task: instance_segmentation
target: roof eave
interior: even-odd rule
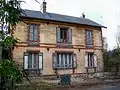
[[[70,22],[65,21],[53,20],[48,19],[38,18],[33,17],[21,16],[21,18],[34,19],[45,20],[49,21],[47,20],[52,21],[59,22],[68,23],[81,25],[85,25],[90,26],[103,28],[108,28],[104,26],[98,26],[85,24],[82,24]]]

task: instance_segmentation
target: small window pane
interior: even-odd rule
[[[37,69],[38,69],[38,54],[34,54],[34,68]]]
[[[32,68],[32,53],[29,53],[28,58],[28,68]]]
[[[38,30],[35,29],[34,32],[34,40],[37,41],[38,39]]]
[[[86,32],[86,41],[87,47],[92,47],[93,42],[92,31],[88,30]]]

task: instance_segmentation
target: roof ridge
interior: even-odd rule
[[[52,14],[65,16],[77,18],[84,19],[89,19],[87,18],[83,18],[75,16],[63,14],[56,13],[46,12],[47,13],[43,13],[44,14],[49,13],[47,14]],[[42,13],[41,11],[34,10],[26,9],[22,9],[25,10],[31,11],[38,12]]]
[[[23,15],[22,13],[22,17],[34,18],[48,20],[64,22],[68,23],[72,23],[81,24],[93,26],[100,27],[106,27],[94,21],[87,18],[83,18],[74,16],[66,15],[62,14],[52,13],[49,12],[43,13],[40,11],[32,10],[24,9],[22,10],[26,12],[26,15]]]

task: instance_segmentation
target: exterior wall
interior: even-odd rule
[[[97,55],[98,59],[98,64],[97,71],[102,71],[103,67],[102,49],[102,39],[101,32],[100,28],[96,27],[85,26],[81,25],[68,24],[64,23],[52,22],[48,22],[50,23],[43,21],[45,22],[38,20],[40,21],[35,20],[29,21],[31,20],[26,20],[27,23],[31,23],[40,24],[40,28],[39,26],[40,32],[40,46],[36,47],[33,47],[27,46],[27,39],[28,25],[22,22],[21,22],[17,25],[16,30],[13,35],[19,39],[19,42],[15,48],[13,52],[13,57],[15,61],[22,65],[23,65],[23,53],[27,51],[28,50],[34,51],[38,51],[43,52],[43,66],[42,75],[51,75],[55,74],[55,72],[52,67],[52,54],[56,51],[73,51],[77,56],[77,69],[75,69],[75,73],[86,73],[86,68],[84,66],[84,56],[85,52],[93,52]],[[63,27],[68,27],[72,29],[72,43],[73,47],[71,48],[57,48],[56,45],[56,27],[60,27],[58,26]],[[94,48],[90,49],[87,49],[85,46],[85,29],[92,30],[93,30]],[[73,74],[73,69],[69,69],[67,70],[58,70],[58,74]],[[47,48],[49,48],[49,51],[47,51]]]

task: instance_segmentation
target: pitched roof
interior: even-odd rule
[[[85,18],[76,17],[64,15],[52,13],[47,13],[49,12],[43,13],[39,11],[36,11],[23,9],[24,14],[23,12],[21,15],[22,17],[31,18],[33,18],[45,20],[57,21],[71,23],[80,24],[93,26],[102,27],[106,27],[104,26],[103,26],[89,19]]]

